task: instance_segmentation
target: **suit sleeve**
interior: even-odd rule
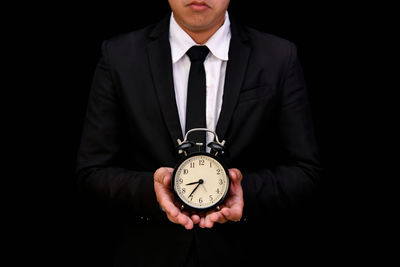
[[[124,168],[118,159],[121,152],[121,140],[123,133],[122,129],[123,113],[116,91],[118,84],[109,62],[107,51],[107,42],[104,42],[102,48],[102,57],[97,66],[94,76],[87,109],[80,146],[77,158],[77,180],[80,191],[87,195],[93,195],[104,201],[108,205],[128,208],[133,216],[146,216],[154,218],[160,216],[160,209],[155,195],[153,181],[153,172],[142,172]]]
[[[307,92],[302,70],[297,55],[295,46],[291,44],[285,66],[283,78],[280,85],[281,89],[281,102],[279,106],[278,119],[278,129],[279,155],[276,155],[278,164],[275,166],[256,171],[246,172],[244,170],[242,183],[245,203],[244,216],[250,220],[255,217],[267,217],[272,216],[281,211],[297,209],[301,207],[305,207],[313,197],[319,184],[321,170],[317,150],[317,144],[314,133]]]

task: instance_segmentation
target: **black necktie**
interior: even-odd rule
[[[205,46],[193,46],[186,53],[189,57],[191,61],[191,65],[189,74],[187,95],[186,116],[186,126],[185,132],[186,132],[194,128],[206,128],[206,77],[203,63],[210,50]],[[203,143],[203,149],[205,149],[206,136],[206,132],[201,131],[197,131],[190,134],[190,140],[199,143]]]

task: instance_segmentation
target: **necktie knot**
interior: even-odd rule
[[[207,46],[192,46],[186,53],[189,57],[192,63],[194,61],[199,61],[204,62],[205,59],[209,52],[209,50]]]

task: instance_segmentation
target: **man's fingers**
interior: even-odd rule
[[[205,217],[200,217],[199,227],[200,226],[202,228],[206,227],[205,226]]]
[[[192,220],[194,224],[199,224],[200,222],[200,216],[196,214],[193,214],[191,217]]]
[[[171,222],[182,225],[183,226],[187,229],[192,229],[194,225],[193,221],[190,219],[189,214],[182,213],[175,205],[173,202],[167,201],[164,204],[164,208],[168,218]]]
[[[187,216],[182,213],[178,215],[178,220],[179,224],[183,225],[186,229],[192,229],[194,225],[191,219]]]
[[[212,228],[214,224],[214,220],[213,222],[209,216],[206,216],[204,224],[205,229],[206,228]]]
[[[182,213],[180,213],[176,216],[170,216],[168,213],[167,216],[168,218],[171,222],[182,225],[183,226],[187,229],[192,229],[194,225],[192,221],[189,217]]]
[[[222,216],[223,217],[219,212],[215,212],[215,213],[210,214],[205,217],[204,227],[208,228],[212,228],[213,227],[215,222],[217,222],[221,221],[222,224],[223,220]]]
[[[203,217],[200,218],[199,226],[202,228],[212,228],[216,222],[221,224],[226,222],[228,221],[227,217],[226,219],[223,214],[219,211],[217,212],[212,212]]]
[[[173,217],[177,217],[178,216],[180,212],[179,210],[172,202],[168,201],[163,201],[162,204],[161,204],[167,214]]]
[[[179,224],[183,226],[188,230],[193,228],[194,224],[190,217],[189,218],[188,214],[183,213],[178,209],[176,207],[174,208],[170,207],[169,206],[168,211],[166,209],[167,216],[170,221],[174,223]]]
[[[227,208],[223,208],[221,211],[222,215],[227,219],[230,220],[231,218],[231,213],[229,209]]]
[[[223,208],[221,211],[221,213],[226,219],[231,221],[235,221],[235,222],[240,220],[242,216],[242,214],[241,210],[232,208]]]

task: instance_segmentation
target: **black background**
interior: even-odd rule
[[[113,240],[106,234],[109,222],[95,211],[87,209],[78,195],[74,179],[75,160],[93,73],[100,55],[100,48],[102,41],[116,35],[134,30],[158,21],[170,11],[166,0],[165,3],[136,3],[105,5],[97,4],[87,8],[71,4],[47,6],[50,12],[36,13],[19,32],[23,37],[21,51],[30,46],[28,53],[30,57],[24,66],[32,74],[21,80],[29,84],[20,104],[29,108],[21,114],[21,136],[16,137],[23,142],[27,142],[29,148],[24,157],[28,159],[26,165],[18,164],[14,169],[18,173],[26,170],[30,176],[23,190],[35,192],[29,201],[24,201],[15,213],[23,213],[22,228],[27,228],[28,250],[32,252],[32,257],[55,266],[106,266],[109,260],[107,243]],[[369,64],[372,56],[366,56],[369,36],[366,32],[372,29],[365,4],[351,6],[338,2],[314,4],[275,2],[243,1],[232,1],[228,12],[244,23],[257,29],[274,34],[296,43],[303,67],[311,101],[316,133],[324,169],[323,182],[315,209],[308,220],[312,225],[306,228],[313,243],[310,253],[320,255],[327,262],[355,262],[372,259],[374,255],[366,253],[376,236],[376,226],[370,224],[373,219],[383,215],[375,207],[376,203],[368,197],[371,180],[368,176],[375,175],[374,166],[378,162],[369,158],[376,157],[374,144],[370,140],[376,138],[374,129],[379,128],[381,122],[376,121],[377,111],[371,112],[371,105],[380,108],[384,105],[377,100],[372,80],[365,81],[368,74],[364,67]],[[375,195],[381,195],[377,186],[374,191]],[[16,246],[20,247],[20,239],[16,239]]]

